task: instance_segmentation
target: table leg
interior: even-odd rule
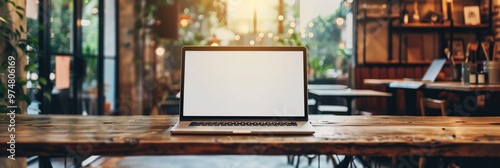
[[[348,156],[346,155],[344,159],[339,163],[339,167],[342,168],[348,168],[350,164],[353,160],[353,156]]]
[[[488,94],[487,94],[485,98],[485,115],[488,116],[500,116],[500,113],[496,112],[495,112],[497,108],[497,104],[496,103],[500,102],[500,94],[497,92],[492,92]]]
[[[417,101],[416,99],[417,95],[417,90],[411,89],[404,89],[404,97],[405,103],[404,101],[405,107],[405,109],[406,115],[415,116],[419,115],[417,113],[416,107]]]
[[[51,162],[49,157],[39,157],[39,168],[52,168]]]
[[[353,98],[349,97],[346,97],[345,100],[346,100],[347,114],[354,115],[355,115],[352,109],[352,102]]]
[[[397,115],[397,90],[389,87],[389,85],[388,84],[386,88],[387,92],[388,92],[392,94],[393,95],[387,98],[386,106],[387,114],[390,115]]]
[[[310,113],[315,114],[319,114],[319,112],[318,108],[321,103],[321,96],[316,96],[318,95],[311,94],[311,97],[315,100],[315,104],[313,105],[313,109],[311,110],[310,108]]]

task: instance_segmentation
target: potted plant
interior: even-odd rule
[[[37,67],[36,63],[33,61],[37,55],[37,39],[28,36],[25,26],[26,25],[24,3],[19,3],[19,1],[9,0],[0,0],[0,113],[5,113],[8,111],[7,106],[13,105],[17,106],[16,113],[24,113],[26,109],[26,105],[32,102],[26,93],[26,85],[29,81],[24,77],[27,72],[35,71]],[[40,78],[35,81],[30,81],[36,86],[40,85],[45,85],[47,81],[43,78]],[[44,93],[44,97],[48,97],[48,93]]]

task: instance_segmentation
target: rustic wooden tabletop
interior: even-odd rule
[[[500,92],[500,84],[463,84],[460,82],[443,82],[439,83],[429,83],[425,85],[426,89],[442,90],[449,91],[455,91],[474,92],[478,91],[481,92]]]
[[[431,156],[451,156],[500,157],[500,117],[423,117],[401,116],[340,116],[314,115],[310,116],[310,121],[316,129],[316,134],[308,136],[246,135],[173,135],[169,134],[169,128],[177,122],[177,116],[73,116],[51,115],[15,115],[15,144],[16,156],[29,156],[33,155],[48,156],[77,156],[100,155],[118,156],[129,155],[187,155],[202,154],[206,155],[229,154],[254,154],[273,155],[296,154],[330,154],[387,156],[408,155]],[[5,145],[0,145],[0,149],[5,152],[9,146],[4,143],[10,141],[10,132],[6,129],[0,129],[0,141]],[[8,127],[10,120],[9,115],[0,115],[0,124]],[[8,155],[7,151],[1,155]]]

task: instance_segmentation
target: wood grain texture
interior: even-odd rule
[[[475,92],[499,92],[500,90],[500,84],[477,84],[479,85],[473,84],[463,84],[460,82],[447,82],[445,83],[429,83],[425,85],[426,89],[442,90],[451,91]]]
[[[168,129],[177,122],[177,116],[82,116],[40,115],[16,115],[16,156],[29,156],[33,155],[48,156],[65,156],[82,157],[93,155],[123,156],[128,155],[192,155],[251,154],[273,155],[296,154],[331,154],[393,156],[402,155],[438,156],[500,157],[500,117],[414,117],[392,116],[311,116],[310,120],[316,129],[316,134],[309,136],[286,136],[264,135],[255,136],[233,135],[204,136],[182,135],[170,135]],[[0,129],[0,142],[7,142],[10,134],[6,129]],[[8,125],[8,115],[0,115],[0,125]],[[6,151],[7,144],[0,145],[0,150]],[[6,152],[0,154],[5,157]]]

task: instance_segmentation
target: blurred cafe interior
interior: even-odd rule
[[[162,152],[135,156],[122,156],[119,148],[108,156],[88,154],[76,159],[68,154],[49,157],[50,154],[22,153],[17,162],[25,167],[291,167],[500,167],[498,160],[500,148],[500,118],[497,104],[500,100],[500,0],[237,0],[0,0],[0,31],[3,35],[0,44],[1,72],[0,95],[1,113],[9,113],[7,58],[14,53],[17,57],[16,72],[19,87],[17,95],[18,120],[17,134],[36,136],[37,132],[25,133],[23,128],[41,128],[43,116],[81,116],[112,125],[107,119],[133,116],[142,117],[169,117],[177,119],[180,111],[181,75],[181,48],[188,45],[201,46],[301,46],[307,48],[307,106],[309,118],[320,119],[326,117],[339,122],[329,122],[350,130],[339,137],[362,134],[370,137],[355,127],[369,122],[389,124],[386,128],[400,133],[408,138],[385,144],[386,149],[400,145],[402,140],[415,145],[448,143],[438,138],[453,139],[448,146],[465,143],[469,146],[457,148],[456,152],[438,147],[430,149],[444,152],[413,157],[375,151],[354,153],[356,146],[348,149],[352,155],[334,153],[336,149],[322,153],[308,153],[307,149],[276,152],[259,152],[235,156],[233,152],[202,152],[180,152],[178,156],[169,155],[160,156]],[[402,124],[417,124],[410,129],[423,128],[412,132],[390,124],[394,116],[398,116]],[[80,129],[108,136],[105,125],[96,130],[74,121]],[[31,144],[18,135],[16,149],[23,153],[23,144]],[[134,143],[148,143],[157,139],[142,140],[147,133],[131,132],[141,139]],[[123,132],[114,132],[118,137],[108,141],[130,141]],[[390,136],[375,136],[366,142],[391,140]],[[10,167],[9,159],[1,158],[0,167]],[[2,132],[0,137],[8,143],[8,132]],[[52,121],[53,132],[63,127]],[[3,115],[1,125],[8,125],[7,115]],[[77,137],[87,137],[82,133],[69,131]],[[41,121],[23,126],[22,121],[31,122],[37,119]],[[456,127],[467,126],[469,134]],[[67,134],[55,134],[54,138],[60,138]],[[171,136],[172,141],[184,138]],[[345,144],[360,142],[352,139]],[[442,135],[439,131],[452,131]],[[45,139],[33,143],[40,145]],[[372,127],[369,131],[379,132]],[[91,136],[92,141],[100,138]],[[129,129],[124,126],[116,129]]]

